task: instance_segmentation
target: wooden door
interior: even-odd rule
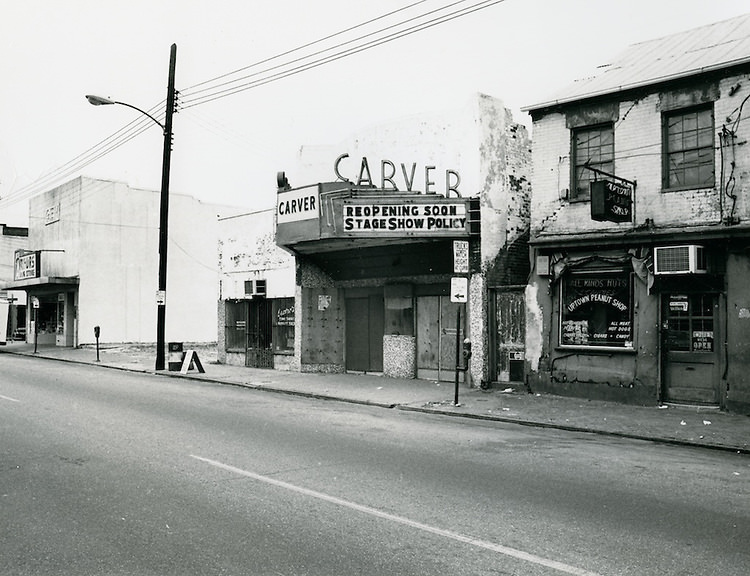
[[[662,325],[663,329],[662,350],[664,373],[664,397],[668,402],[715,405],[719,403],[719,379],[718,370],[719,364],[717,340],[718,330],[718,297],[714,294],[664,294],[662,302]]]
[[[492,375],[493,379],[500,382],[518,382],[524,380],[525,338],[525,300],[523,291],[498,291],[494,292],[493,306],[494,336],[494,371]]]
[[[451,381],[455,379],[456,357],[456,329],[458,304],[451,302],[449,296],[422,296],[417,299],[417,378]],[[460,328],[459,338],[463,339],[463,328]]]
[[[364,297],[346,298],[346,369],[351,371],[368,372],[382,372],[383,368],[384,301],[382,294]]]

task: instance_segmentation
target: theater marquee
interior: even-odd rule
[[[328,250],[337,249],[330,241],[338,239],[348,240],[340,246],[352,247],[351,240],[355,239],[367,242],[384,238],[453,238],[460,239],[479,234],[479,221],[474,221],[479,208],[469,208],[479,201],[471,198],[460,198],[379,190],[371,187],[361,188],[339,183],[324,183],[299,189],[281,191],[278,195],[276,214],[276,242],[279,246],[293,249],[301,244],[305,244],[304,249],[311,250],[311,242],[323,241]]]
[[[430,234],[442,232],[456,233],[466,231],[466,204],[461,202],[439,204],[379,204],[373,203],[359,204],[345,203],[343,207],[343,231],[349,233],[370,233],[379,231],[398,232],[414,232]]]

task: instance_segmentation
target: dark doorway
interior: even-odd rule
[[[346,369],[351,371],[370,372],[382,372],[383,368],[384,301],[382,294],[346,299]]]

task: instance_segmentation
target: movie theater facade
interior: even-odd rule
[[[462,344],[467,333],[465,304],[470,276],[478,271],[475,260],[468,256],[478,249],[480,226],[478,198],[447,197],[431,194],[402,193],[343,181],[317,184],[295,189],[285,187],[283,181],[278,193],[276,243],[295,254],[299,289],[300,336],[300,366],[303,371],[347,371],[383,374],[396,377],[414,377],[450,380],[455,376],[457,339]],[[451,284],[465,288],[451,293]]]
[[[454,110],[422,113],[362,129],[337,144],[302,146],[290,172],[278,174],[274,214],[249,215],[224,221],[225,241],[221,245],[221,277],[219,362],[296,371],[376,373],[394,377],[455,380],[457,364],[464,369],[464,341],[470,340],[472,354],[465,374],[472,384],[523,380],[525,288],[529,270],[528,252],[530,143],[525,129],[497,99],[479,93]]]

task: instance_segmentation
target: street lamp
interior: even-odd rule
[[[166,309],[167,259],[168,233],[169,187],[172,140],[172,121],[175,105],[175,90],[176,44],[171,44],[166,109],[164,125],[150,114],[133,105],[94,95],[86,95],[86,99],[94,106],[119,104],[134,109],[149,118],[162,128],[164,138],[160,203],[159,246],[159,259],[157,309],[157,344],[155,370],[165,370],[165,331]]]

